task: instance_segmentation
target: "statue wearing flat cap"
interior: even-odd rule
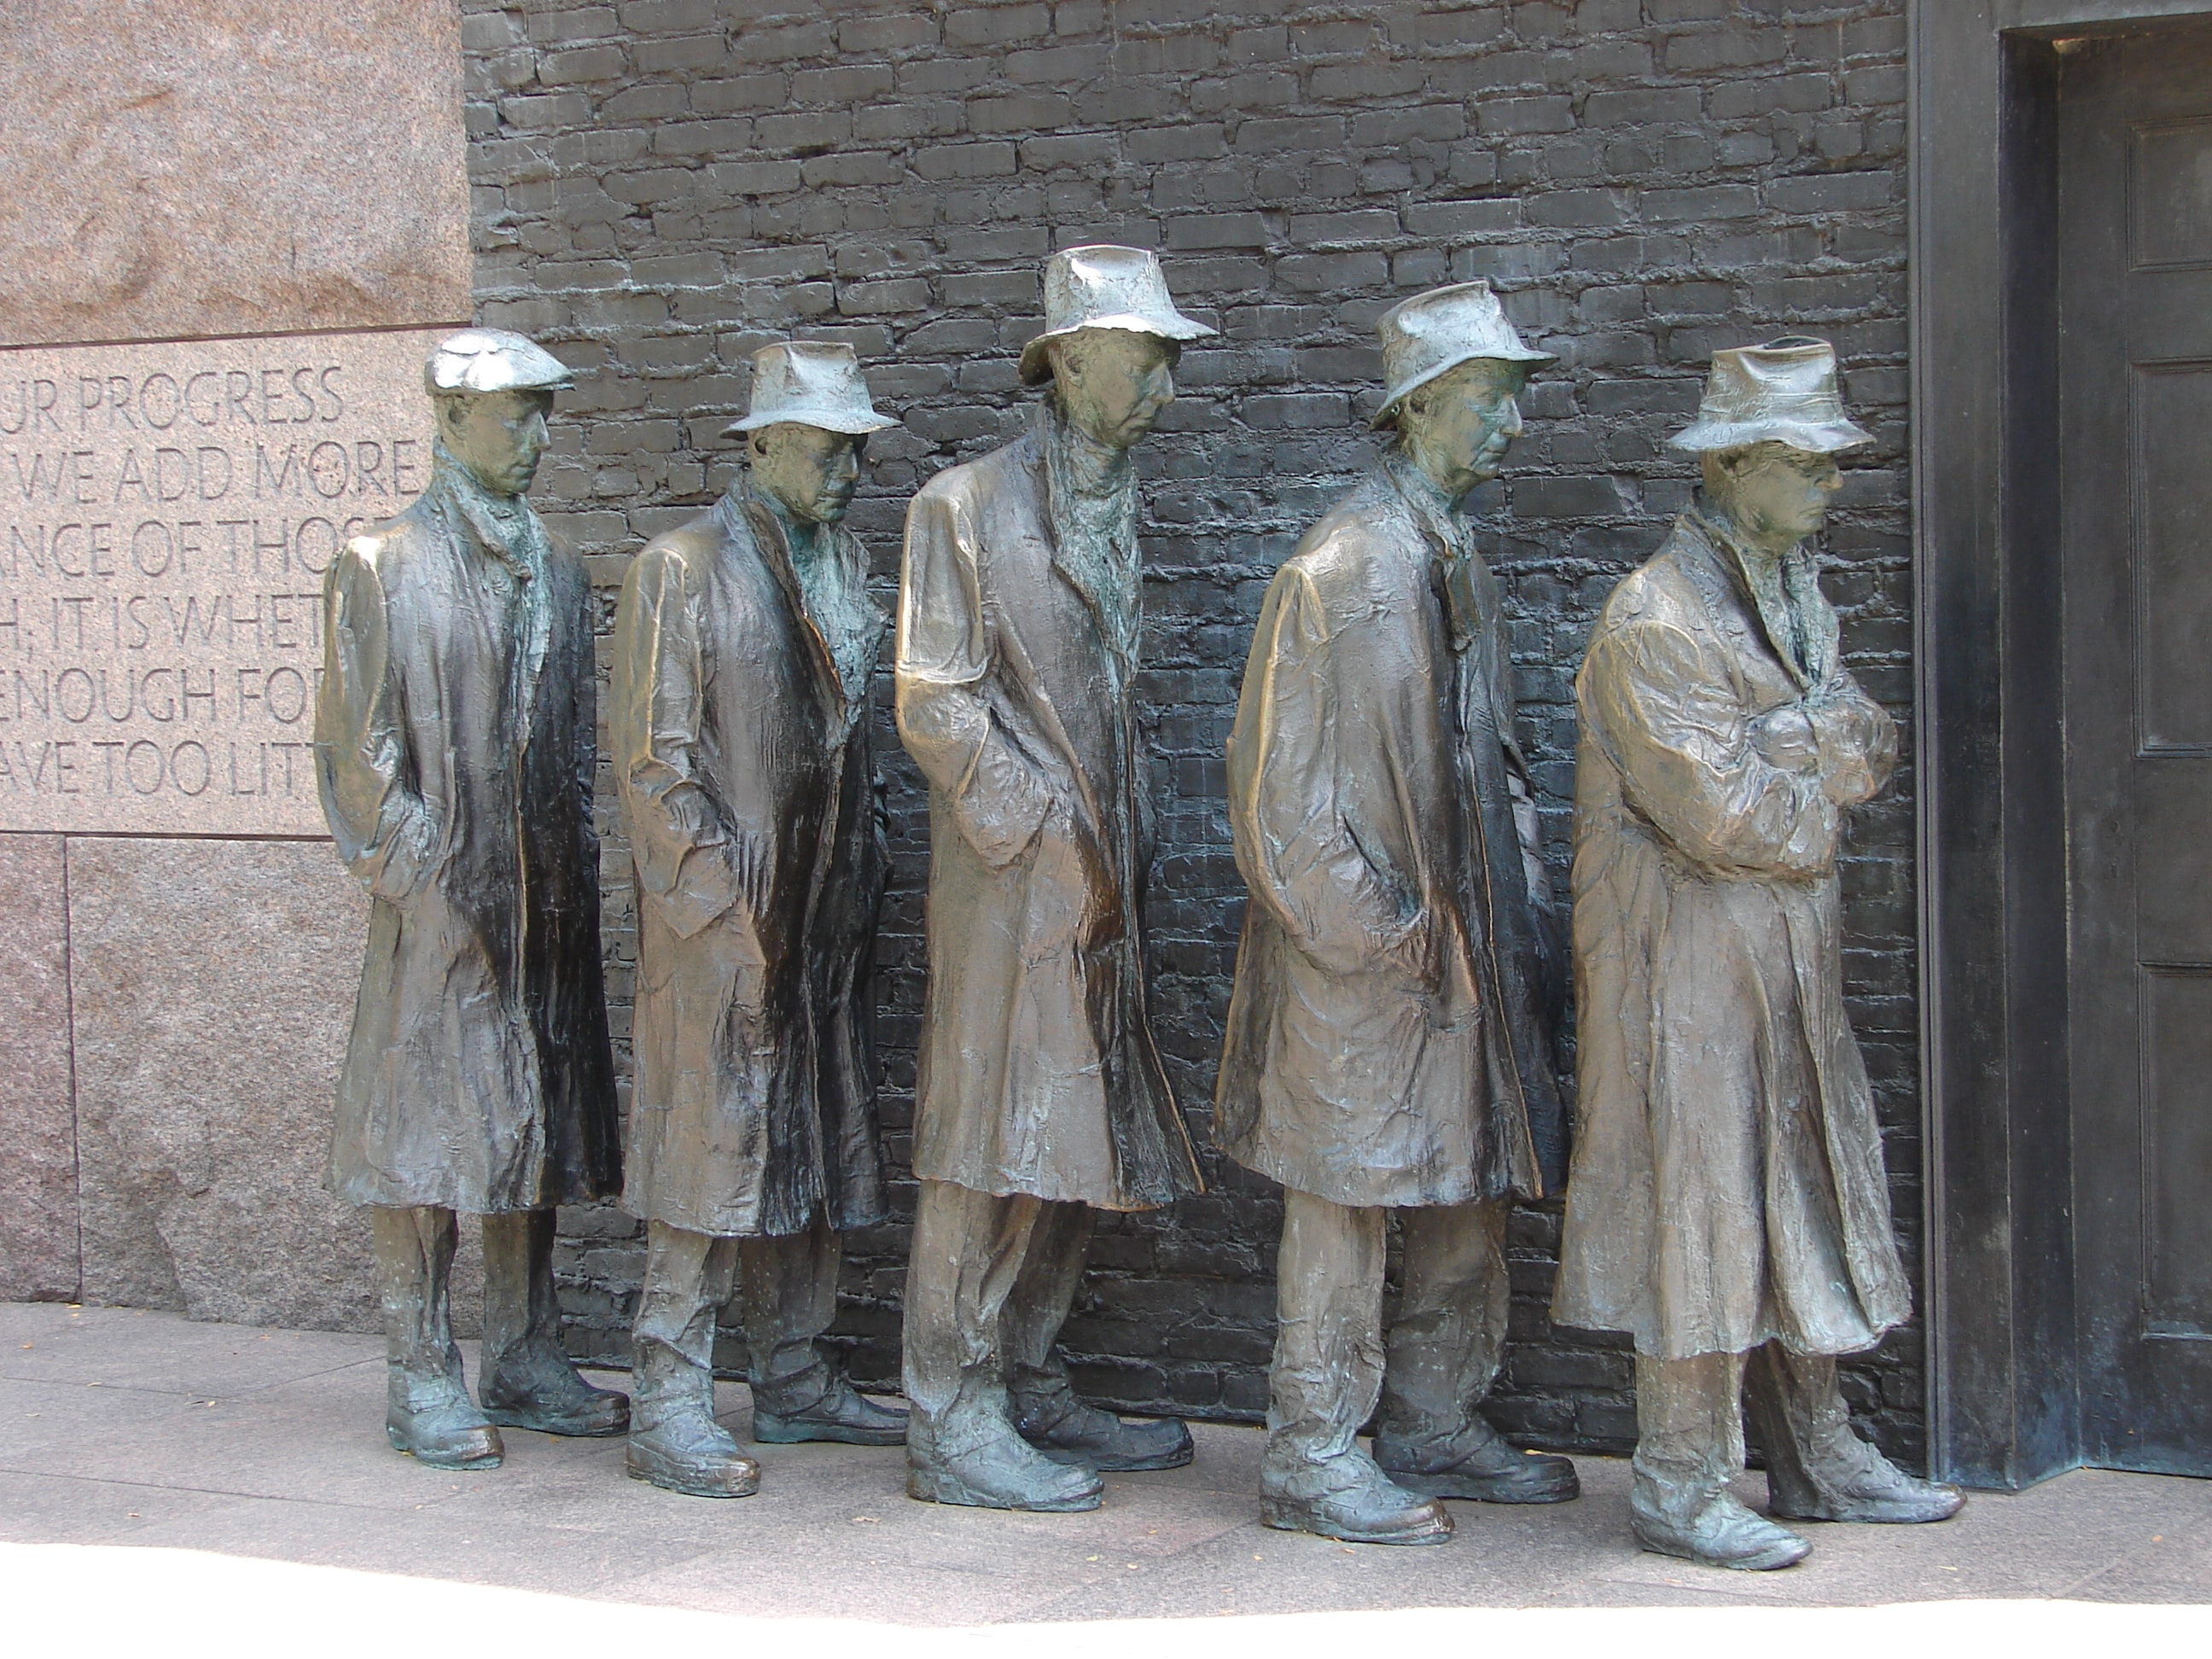
[[[1149,1210],[1200,1188],[1194,1154],[1150,1030],[1139,897],[1151,854],[1144,755],[1134,719],[1140,585],[1133,449],[1170,401],[1179,343],[1214,331],[1176,311],[1156,258],[1137,249],[1089,246],[1054,254],[1044,271],[1047,327],[1021,354],[1022,379],[1050,388],[1028,433],[978,460],[939,472],[914,499],[908,520],[896,659],[899,731],[930,787],[932,860],[927,907],[929,982],[921,1041],[913,1164],[921,1183],[903,1328],[911,1495],[933,1501],[1029,1510],[1088,1510],[1100,1502],[1099,1470],[1157,1469],[1188,1462],[1192,1442],[1180,1422],[1130,1423],[1079,1400],[1054,1345],[1080,1279],[1094,1210]]]
[[[1580,672],[1574,931],[1579,1018],[1577,1139],[1553,1314],[1560,1323],[1627,1332],[1634,1342],[1639,1435],[1631,1504],[1634,1534],[1647,1549],[1722,1566],[1759,1570],[1793,1565],[1808,1547],[1782,1520],[1927,1522],[1956,1512],[1960,1493],[1904,1474],[1852,1431],[1834,1357],[1870,1348],[1909,1314],[1869,1079],[1845,1011],[1837,859],[1848,812],[1878,792],[1896,759],[1896,729],[1842,663],[1836,615],[1821,593],[1809,548],[1840,481],[1835,453],[1869,441],[1844,412],[1831,346],[1797,337],[1716,354],[1698,421],[1672,441],[1702,459],[1703,489],[1655,558],[1618,585],[1601,611]],[[1742,1399],[1746,1388],[1767,1464],[1772,1521],[1741,1504],[1728,1485],[1743,1466]]]
[[[1388,392],[1374,423],[1394,433],[1389,451],[1304,537],[1264,599],[1228,749],[1229,811],[1237,863],[1250,889],[1216,1105],[1218,1133],[1229,1155],[1286,1188],[1262,1512],[1268,1524],[1371,1544],[1441,1542],[1453,1528],[1439,1497],[1531,1504],[1573,1498],[1579,1486],[1567,1459],[1522,1455],[1479,1412],[1501,1362],[1510,1291],[1503,1243],[1512,1197],[1540,1195],[1559,1183],[1565,1155],[1551,1018],[1565,983],[1516,714],[1500,593],[1458,508],[1466,492],[1492,477],[1521,426],[1516,398],[1532,367],[1555,360],[1523,346],[1486,283],[1419,295],[1380,321]],[[1386,1345],[1382,1322],[1388,1222],[1402,1216],[1404,1293]],[[1355,1438],[1380,1403],[1372,1456]]]
[[[868,434],[896,424],[877,412],[849,346],[792,342],[755,353],[749,414],[728,430],[745,440],[747,467],[711,511],[650,541],[629,569],[617,612],[609,734],[637,883],[639,952],[624,1206],[647,1222],[647,1256],[635,1330],[635,1401],[627,1462],[631,1475],[697,1497],[741,1497],[757,1489],[759,1468],[714,1419],[712,1362],[717,1311],[740,1283],[757,1441],[898,1443],[905,1418],[858,1395],[820,1341],[835,1316],[842,1233],[884,1218],[871,1045],[872,938],[887,867],[869,727],[869,687],[890,617],[866,592],[867,556],[844,524]]]
[[[556,545],[524,497],[548,441],[547,417],[569,371],[523,337],[473,329],[448,337],[425,365],[438,429],[431,482],[411,507],[349,541],[325,577],[325,666],[316,710],[315,750],[322,802],[339,852],[374,897],[366,962],[337,1100],[330,1178],[339,1196],[369,1207],[390,1346],[387,1429],[393,1445],[440,1468],[489,1468],[501,1462],[500,1425],[567,1435],[618,1434],[627,1424],[626,1398],[586,1384],[562,1351],[552,1268],[556,1206],[611,1195],[619,1182],[615,1088],[602,983],[593,782],[596,757],[594,647],[589,584],[582,562]],[[459,1211],[483,1216],[486,1296],[478,1405],[469,1400],[450,1326],[447,1286]]]

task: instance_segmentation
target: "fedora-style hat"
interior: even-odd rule
[[[1018,364],[1022,382],[1036,386],[1052,376],[1046,343],[1086,328],[1118,329],[1181,342],[1213,335],[1218,331],[1180,313],[1171,300],[1158,257],[1150,251],[1110,245],[1091,245],[1060,250],[1047,261],[1043,282],[1047,327],[1024,347]]]
[[[434,397],[463,393],[482,394],[513,391],[568,389],[574,385],[574,373],[527,337],[505,330],[469,329],[448,337],[439,343],[424,364],[425,389]]]
[[[1669,441],[1673,447],[1698,453],[1738,448],[1771,440],[1808,453],[1828,453],[1871,441],[1871,436],[1848,419],[1839,394],[1836,355],[1830,343],[1809,337],[1789,335],[1758,346],[1716,351],[1695,422]]]
[[[748,415],[726,429],[725,437],[787,422],[852,435],[866,434],[900,424],[875,410],[854,350],[842,343],[789,342],[763,346],[751,356],[752,371]]]
[[[1377,323],[1385,369],[1386,397],[1370,425],[1376,428],[1393,423],[1406,396],[1467,362],[1481,359],[1536,365],[1557,362],[1554,356],[1529,349],[1522,343],[1487,281],[1479,280],[1426,291],[1386,312]]]

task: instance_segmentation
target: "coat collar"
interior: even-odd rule
[[[809,605],[795,566],[785,515],[744,480],[732,484],[717,503],[714,516],[724,537],[730,541],[750,541],[784,595],[807,641],[817,679],[832,706],[848,717],[857,699],[848,699],[836,651],[820,619]],[[842,524],[818,526],[819,556],[852,560],[857,550]],[[861,585],[858,589],[872,657],[890,618]]]
[[[1429,545],[1433,577],[1443,592],[1454,650],[1462,652],[1480,636],[1489,606],[1486,592],[1487,571],[1475,554],[1471,532],[1452,501],[1407,457],[1393,449],[1376,468]]]
[[[1680,520],[1703,557],[1707,576],[1723,581],[1741,612],[1754,623],[1762,641],[1802,690],[1809,690],[1835,677],[1840,661],[1836,615],[1820,591],[1811,555],[1802,543],[1789,550],[1776,567],[1762,571],[1760,556],[1743,541],[1720,515],[1707,511],[1702,499]]]

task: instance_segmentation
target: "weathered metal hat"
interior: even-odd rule
[[[748,415],[726,429],[726,437],[787,422],[853,435],[865,434],[900,424],[875,410],[854,349],[842,343],[793,342],[770,344],[754,351]]]
[[[1871,441],[1871,436],[1848,419],[1839,394],[1835,351],[1830,343],[1809,337],[1787,335],[1763,345],[1716,351],[1696,422],[1669,441],[1673,447],[1692,452],[1727,451],[1771,440],[1811,453],[1832,453]]]
[[[1377,321],[1386,375],[1386,398],[1370,424],[1377,428],[1394,422],[1405,397],[1465,362],[1480,359],[1534,365],[1555,363],[1554,356],[1524,346],[1486,280],[1477,280],[1426,291],[1395,307]]]
[[[568,389],[574,385],[574,373],[550,354],[520,334],[494,329],[469,329],[442,340],[424,364],[425,387],[433,397],[460,393],[492,393],[513,391]]]
[[[1043,276],[1047,329],[1024,345],[1018,365],[1023,383],[1036,386],[1052,375],[1046,343],[1086,328],[1118,329],[1179,342],[1214,335],[1218,331],[1182,314],[1172,302],[1158,257],[1150,251],[1110,245],[1091,245],[1060,250],[1048,260]]]

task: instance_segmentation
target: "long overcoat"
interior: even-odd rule
[[[716,1236],[797,1233],[822,1214],[840,1230],[872,1224],[884,1213],[872,1050],[873,933],[886,864],[866,712],[865,670],[849,698],[830,639],[805,605],[783,526],[759,499],[733,490],[712,511],[650,542],[632,563],[618,602],[609,734],[638,884],[640,943],[635,1022],[635,1075],[627,1146],[624,1206],[639,1217]],[[872,665],[890,618],[864,600],[847,648]],[[857,539],[840,527],[817,531],[857,592],[867,567]]]
[[[1091,588],[1060,555],[1052,524],[1043,433],[1036,427],[1010,445],[933,477],[908,510],[896,648],[896,702],[902,738],[930,785],[932,849],[927,926],[930,976],[919,1066],[914,1164],[917,1175],[999,1194],[1023,1194],[1124,1211],[1155,1207],[1201,1187],[1194,1157],[1149,1029],[1140,891],[1150,854],[1142,763],[1131,696],[1135,663],[1119,658]]]
[[[1229,810],[1237,863],[1250,889],[1217,1098],[1218,1133],[1231,1157],[1289,1187],[1348,1205],[1395,1206],[1456,1204],[1511,1192],[1539,1195],[1563,1173],[1562,1113],[1544,1006],[1540,867],[1530,855],[1534,813],[1514,811],[1528,798],[1498,586],[1441,497],[1393,457],[1332,506],[1278,572],[1262,605],[1228,750]]]
[[[356,1203],[500,1212],[604,1197],[619,1183],[616,1098],[601,972],[597,836],[592,825],[596,673],[588,579],[581,562],[550,543],[526,504],[503,526],[456,465],[441,454],[429,489],[408,511],[349,541],[325,575],[325,669],[316,710],[315,746],[321,799],[340,854],[374,896],[363,974],[337,1091],[330,1175],[337,1194]]]
[[[1844,1008],[1837,855],[1845,810],[1873,795],[1894,764],[1895,726],[1838,661],[1836,618],[1799,555],[1794,608],[1759,599],[1724,532],[1693,513],[1680,519],[1660,554],[1614,589],[1593,633],[1577,686],[1581,720],[1574,885],[1579,1079],[1576,1147],[1553,1314],[1562,1323],[1631,1332],[1638,1352],[1666,1358],[1744,1350],[1776,1338],[1799,1352],[1831,1354],[1866,1348],[1908,1313],[1869,1079]]]

